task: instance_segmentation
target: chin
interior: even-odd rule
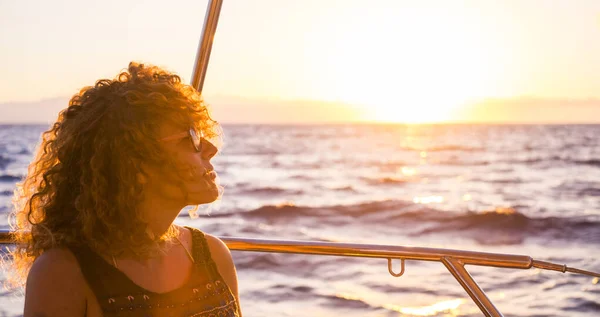
[[[207,204],[210,203],[215,202],[220,196],[218,188],[215,187],[214,189],[212,188],[201,194],[199,194],[189,198],[188,204],[191,205]]]
[[[210,198],[206,197],[208,198],[198,199],[192,199],[186,203],[188,204],[186,205],[199,205],[212,203],[216,201],[218,197]]]

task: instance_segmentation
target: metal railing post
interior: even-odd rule
[[[454,277],[461,285],[484,314],[489,317],[501,317],[503,316],[490,300],[464,267],[464,264],[450,257],[442,257],[442,262]]]
[[[209,0],[204,22],[203,29],[197,52],[194,66],[191,81],[191,85],[201,93],[202,93],[203,86],[211,53],[212,45],[217,26],[221,8],[222,6],[223,0]]]

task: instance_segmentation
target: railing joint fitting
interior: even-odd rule
[[[392,265],[392,258],[388,258],[388,270],[391,275],[395,277],[399,277],[403,275],[405,271],[405,259],[401,258],[400,257],[401,263],[401,270],[399,273],[395,273],[393,270]]]

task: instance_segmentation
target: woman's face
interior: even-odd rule
[[[159,132],[159,139],[168,138],[168,140],[161,141],[161,145],[166,153],[178,164],[175,167],[183,177],[183,183],[188,195],[187,199],[179,186],[170,178],[165,175],[163,170],[159,168],[150,168],[148,172],[153,187],[156,191],[153,195],[159,195],[169,200],[174,200],[184,205],[193,205],[209,203],[215,201],[219,196],[219,187],[217,184],[217,176],[213,166],[210,162],[211,158],[217,153],[217,148],[205,139],[201,139],[201,150],[197,151],[187,132],[188,129],[182,129],[173,125],[163,125]],[[181,137],[171,138],[167,137],[181,135]]]

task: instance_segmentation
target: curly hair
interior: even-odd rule
[[[75,247],[86,245],[98,253],[142,257],[164,251],[165,241],[170,241],[177,232],[173,225],[163,237],[153,238],[147,234],[147,225],[142,212],[135,208],[142,198],[143,186],[137,179],[142,175],[147,176],[142,167],[142,163],[161,166],[170,179],[185,192],[181,174],[175,168],[175,163],[160,147],[157,133],[159,126],[168,123],[184,128],[195,127],[209,139],[220,137],[220,125],[210,117],[209,110],[196,89],[181,82],[180,77],[155,66],[131,62],[128,68],[117,75],[115,79],[100,79],[92,86],[84,88],[70,99],[68,107],[60,112],[57,120],[42,136],[41,143],[23,181],[17,184],[13,201],[14,209],[11,215],[11,231],[17,247],[13,250],[12,285],[23,285],[33,261],[48,249],[59,247]]]

